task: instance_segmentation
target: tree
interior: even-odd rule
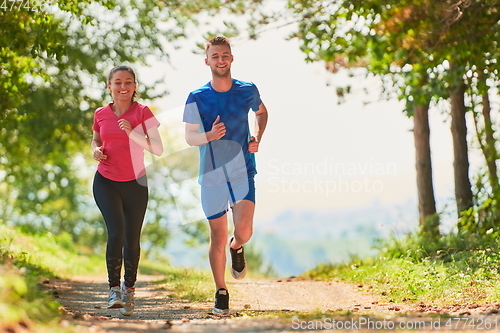
[[[448,89],[451,102],[451,127],[453,138],[454,153],[455,187],[457,210],[459,215],[473,207],[473,197],[469,177],[469,169],[467,135],[465,116],[467,110],[466,101],[466,92],[474,93],[470,86],[470,73],[482,77],[487,76],[494,79],[497,74],[492,75],[491,68],[488,64],[490,53],[497,53],[498,45],[494,39],[498,37],[500,29],[498,22],[500,18],[499,5],[493,1],[485,1],[479,2],[468,0],[461,1],[449,1],[443,11],[442,29],[437,30],[440,38],[437,48],[441,49],[444,59],[449,61],[449,68],[447,78]],[[491,134],[492,127],[489,127],[488,112],[483,113],[488,131],[488,142],[491,143]],[[483,102],[488,103],[488,99],[484,99],[485,90],[484,85],[478,95],[483,97]],[[489,149],[483,151],[487,161],[493,152]],[[495,181],[496,175],[492,176],[490,173],[490,180]],[[490,172],[496,173],[490,164]]]
[[[484,156],[488,172],[489,183],[491,187],[491,195],[496,197],[500,194],[499,189],[498,169],[496,163],[499,158],[499,154],[496,146],[495,131],[491,114],[492,110],[489,93],[489,89],[482,73],[487,70],[478,71],[477,80],[470,78],[469,81],[468,86],[471,91],[467,94],[470,96],[470,107],[473,113],[473,117],[476,133],[477,141]],[[480,100],[478,101],[477,96],[480,96]],[[477,111],[478,107],[480,108],[480,112]]]
[[[97,223],[95,216],[89,216],[81,211],[82,206],[88,205],[82,198],[88,190],[87,178],[81,176],[81,166],[87,164],[93,111],[109,99],[105,91],[106,74],[116,64],[146,65],[151,57],[168,61],[167,46],[186,36],[185,27],[199,24],[197,15],[201,13],[213,13],[218,11],[237,12],[244,10],[239,1],[230,0],[223,4],[213,0],[195,1],[116,0],[78,1],[62,0],[29,7],[32,2],[7,2],[9,7],[0,10],[0,106],[0,170],[2,206],[0,220],[28,224],[37,230],[69,231],[79,240],[91,239]],[[149,100],[166,93],[152,84],[152,86],[139,85],[142,98]]]
[[[434,81],[428,75],[427,70],[435,66],[436,62],[430,59],[415,35],[417,30],[412,28],[419,24],[419,19],[414,17],[410,7],[394,2],[367,1],[363,2],[347,1],[324,2],[312,1],[289,1],[291,9],[299,18],[299,29],[294,36],[302,41],[301,49],[305,52],[307,61],[321,60],[327,63],[334,63],[346,67],[364,67],[371,73],[384,77],[392,77],[384,88],[389,95],[396,93],[399,98],[406,101],[406,111],[409,116],[414,116],[414,132],[416,152],[416,164],[420,222],[423,233],[436,238],[439,234],[439,221],[437,217],[432,179],[431,157],[429,140],[428,109],[433,93],[431,87]],[[409,24],[403,24],[410,16],[415,20]],[[328,66],[333,69],[339,66]]]
[[[432,178],[432,171],[430,139],[429,114],[429,103],[425,104],[419,104],[414,106],[413,111],[414,128],[413,128],[415,148],[415,155],[417,180],[418,208],[420,220],[421,232],[431,237],[437,237],[439,234],[439,219],[437,215]]]
[[[136,7],[137,17],[129,16],[125,7],[119,7],[115,1],[82,1],[77,4],[71,1],[61,1],[56,4],[43,7],[28,8],[24,6],[0,12],[2,22],[0,43],[2,47],[0,71],[6,80],[2,80],[0,120],[2,127],[0,143],[1,167],[5,175],[3,196],[10,196],[8,204],[15,207],[11,216],[3,216],[4,221],[15,218],[18,223],[26,223],[38,230],[71,231],[76,238],[86,238],[93,229],[85,226],[95,224],[92,220],[82,223],[85,219],[81,212],[81,196],[87,189],[87,184],[79,176],[78,164],[85,164],[85,154],[90,141],[93,110],[107,99],[105,92],[105,72],[117,63],[134,63],[142,60],[150,53],[165,56],[156,37],[161,32],[152,21],[143,19],[149,15],[155,19],[158,15],[148,13],[152,2],[142,4]],[[141,91],[146,98],[152,97],[152,87],[142,87]],[[173,30],[164,34],[170,39],[178,36],[181,32]],[[104,24],[110,17],[114,17],[115,26]],[[139,24],[141,17],[144,22]]]
[[[307,61],[321,60],[327,63],[344,64],[348,68],[352,66],[363,66],[371,73],[385,77],[393,77],[391,84],[385,87],[387,91],[398,92],[398,97],[407,101],[407,114],[415,116],[415,143],[417,150],[417,176],[420,222],[426,233],[438,236],[437,222],[425,224],[435,213],[435,201],[432,188],[430,153],[428,142],[427,111],[429,101],[451,98],[451,112],[455,162],[455,185],[458,214],[472,206],[472,195],[468,172],[467,131],[465,124],[464,87],[468,70],[484,67],[489,54],[498,54],[497,45],[499,26],[499,5],[493,0],[478,2],[468,0],[424,1],[409,0],[403,1],[355,1],[347,0],[328,2],[312,0],[290,0],[289,5],[299,24],[298,32],[293,36],[300,39]],[[489,76],[497,76],[490,70],[484,73]]]
[[[469,161],[468,157],[467,130],[466,117],[465,94],[466,88],[465,84],[461,84],[457,87],[450,88],[451,114],[451,131],[453,140],[454,162],[453,164],[454,170],[455,197],[459,218],[461,213],[471,208],[473,204],[472,199],[473,196],[469,176]]]

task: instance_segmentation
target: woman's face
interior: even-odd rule
[[[115,102],[120,101],[131,101],[136,90],[136,86],[135,79],[133,74],[125,70],[121,70],[114,73],[108,83],[108,88]]]

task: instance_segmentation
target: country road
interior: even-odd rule
[[[66,323],[75,323],[82,332],[136,332],[140,333],[181,332],[241,332],[294,332],[317,331],[360,331],[387,330],[429,332],[438,330],[469,331],[499,331],[500,327],[498,311],[500,304],[477,305],[473,304],[442,307],[431,306],[420,303],[396,304],[361,290],[363,286],[358,286],[336,281],[322,281],[298,280],[289,278],[257,279],[247,279],[231,282],[229,286],[231,298],[231,311],[229,315],[211,315],[212,302],[198,302],[192,303],[166,297],[166,291],[154,282],[162,277],[140,275],[136,287],[136,311],[131,317],[124,317],[115,309],[106,309],[107,285],[105,277],[77,277],[71,280],[49,280],[45,286],[53,289],[53,293],[68,314]],[[323,313],[322,317],[305,317],[314,319],[304,319],[300,314],[305,312],[316,314]]]

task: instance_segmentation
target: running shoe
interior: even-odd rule
[[[232,261],[231,272],[233,278],[237,279],[241,279],[245,277],[247,270],[246,262],[245,259],[243,246],[238,249],[234,249],[230,247],[230,252]],[[231,238],[230,244],[231,244],[234,238]]]
[[[123,308],[122,293],[119,286],[115,286],[110,288],[108,300],[108,304],[107,308],[109,309],[114,308]]]
[[[216,292],[215,297],[215,303],[214,308],[212,312],[215,314],[229,313],[229,294],[227,289],[221,288]]]
[[[133,314],[135,306],[135,288],[133,287],[130,288],[125,286],[124,282],[123,282],[121,287],[123,306],[120,310],[121,313],[126,316],[129,316]]]

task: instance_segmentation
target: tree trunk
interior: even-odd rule
[[[430,130],[428,116],[429,104],[423,105],[414,105],[414,130],[413,128],[416,156],[416,174],[417,180],[418,202],[420,229],[423,235],[433,238],[439,237],[439,219],[436,210],[436,206],[433,187],[431,158],[430,141]]]
[[[481,128],[480,113],[474,110],[474,116],[473,118],[476,130],[476,134],[479,146],[485,158],[486,164],[488,171],[488,178],[493,196],[496,197],[498,193],[498,178],[496,161],[498,160],[498,152],[495,146],[494,131],[491,118],[491,107],[488,93],[484,93],[482,96],[482,111],[481,113],[483,117],[483,128]]]
[[[450,90],[451,110],[451,128],[453,143],[454,161],[453,165],[454,169],[454,174],[455,194],[458,216],[460,217],[461,212],[465,211],[472,207],[472,194],[471,185],[469,177],[469,168],[466,119],[465,116],[466,111],[465,102],[465,85],[462,85],[455,90]]]
[[[498,158],[498,152],[495,145],[494,131],[491,118],[491,107],[488,93],[487,92],[482,95],[482,112],[484,120],[485,149],[484,153],[489,173],[489,179],[493,194],[497,194],[498,190],[498,176],[496,162]]]

